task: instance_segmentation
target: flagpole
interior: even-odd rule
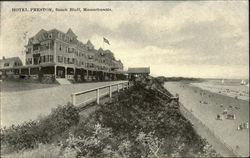
[[[104,49],[104,39],[102,40],[103,42],[102,41],[103,44],[103,51]]]

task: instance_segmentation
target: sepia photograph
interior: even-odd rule
[[[0,126],[1,152],[0,157],[7,158],[143,158],[198,157],[249,157],[249,0],[182,0],[171,0],[168,1],[0,1]]]

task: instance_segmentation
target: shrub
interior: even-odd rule
[[[58,146],[56,146],[52,144],[39,144],[37,148],[36,149],[21,151],[19,152],[6,155],[2,155],[5,157],[12,158],[60,158],[74,158],[76,157],[76,153],[74,150],[67,148],[63,150]]]
[[[70,104],[68,104],[64,106],[60,106],[53,110],[51,114],[39,120],[26,122],[20,125],[13,125],[10,127],[6,129],[1,129],[1,143],[8,146],[11,149],[15,151],[32,148],[36,147],[38,143],[51,143],[53,140],[53,138],[57,137],[72,126],[78,124],[79,120],[79,113],[77,108]]]
[[[135,83],[133,87],[125,91],[120,92],[116,98],[106,104],[100,105],[100,109],[94,112],[86,121],[82,121],[73,131],[76,145],[80,150],[81,156],[90,157],[153,157],[188,156],[192,157],[194,156],[211,155],[209,150],[204,150],[207,143],[196,133],[189,121],[184,118],[179,109],[178,102],[163,101],[154,88],[147,88],[149,81],[139,83]],[[106,137],[101,137],[96,134],[96,123],[99,122],[98,127],[103,130],[99,133],[107,134],[107,128],[111,131],[110,135]],[[151,83],[155,87],[161,87],[160,83],[154,82]],[[81,139],[77,139],[80,135]]]

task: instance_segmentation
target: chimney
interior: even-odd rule
[[[2,59],[5,60],[5,56],[3,56]]]

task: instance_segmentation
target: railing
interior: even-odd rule
[[[179,101],[179,96],[175,96],[174,98],[174,96],[170,96],[163,92],[157,89],[158,92],[166,97],[171,100],[174,100]]]
[[[124,82],[117,83],[105,86],[99,87],[96,88],[83,91],[74,93],[71,94],[71,101],[74,106],[77,106],[82,105],[87,103],[89,101],[80,102],[82,103],[77,103],[76,97],[79,96],[88,94],[92,92],[96,92],[96,96],[95,99],[97,100],[95,100],[97,104],[100,104],[100,98],[105,96],[108,95],[109,95],[110,99],[112,97],[112,93],[116,91],[119,92],[120,90],[124,90],[126,88],[128,89],[131,85],[128,81],[124,81]],[[104,89],[107,88],[108,88],[108,94],[105,93],[105,94],[100,95],[100,90]],[[113,91],[112,92],[112,87],[116,87],[114,86],[118,87]],[[121,85],[121,88],[118,86]]]

